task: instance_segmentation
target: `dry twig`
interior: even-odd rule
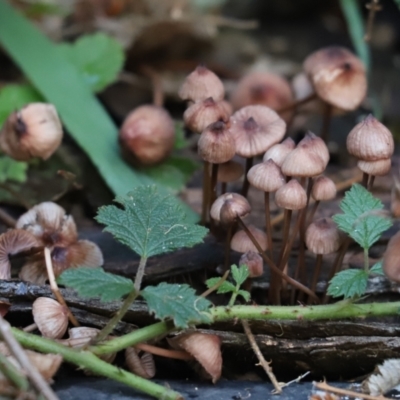
[[[323,390],[334,393],[351,397],[356,398],[361,398],[367,400],[391,400],[381,395],[379,396],[374,396],[349,390],[335,387],[328,384],[324,381],[325,382],[313,382],[313,385],[318,389]]]

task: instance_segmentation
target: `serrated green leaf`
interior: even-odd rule
[[[251,296],[249,292],[244,290],[239,290],[238,293],[238,295],[242,296],[247,303],[250,299],[250,295]]]
[[[232,276],[237,285],[240,286],[245,282],[249,275],[248,267],[246,265],[242,265],[238,268],[235,264],[231,266]]]
[[[225,281],[218,287],[217,292],[219,294],[233,292],[237,289],[235,287],[231,282],[227,281]],[[217,277],[213,278],[211,278],[206,281],[206,284],[208,288],[210,288],[214,286],[219,282],[221,278]]]
[[[11,158],[7,156],[0,156],[0,183],[8,182],[10,181],[22,183],[27,180],[27,173],[28,165],[26,162],[22,162],[16,161]]]
[[[92,35],[86,35],[81,37],[72,44],[63,44],[59,45],[59,49],[68,60],[78,68],[85,81],[94,92],[98,92],[114,81],[124,65],[124,53],[121,45],[113,38],[103,33],[97,33]]]
[[[364,294],[367,286],[368,278],[368,273],[363,270],[359,269],[349,269],[337,273],[329,283],[328,290],[328,294],[333,297],[339,297],[344,296],[344,298],[350,298],[363,295]]]
[[[173,319],[174,325],[178,328],[188,328],[190,324],[205,323],[211,323],[211,318],[208,312],[211,304],[207,299],[197,296],[194,290],[186,284],[170,284],[163,282],[156,286],[147,286],[141,293],[142,297],[146,300],[150,312],[155,314],[156,317],[162,320],[169,318]]]
[[[117,197],[115,201],[122,205],[123,209],[113,206],[100,207],[96,220],[106,226],[105,231],[109,232],[122,243],[128,246],[142,257],[146,258],[178,249],[184,247],[190,247],[202,241],[207,232],[204,227],[186,222],[186,216],[182,209],[172,195],[158,192],[157,186],[141,186],[123,197]]]
[[[134,290],[133,282],[129,279],[113,274],[105,272],[102,268],[77,268],[65,270],[58,279],[59,283],[65,286],[73,288],[81,297],[86,298],[100,297],[100,301],[107,302],[121,299],[121,298]]]
[[[382,266],[383,261],[382,260],[378,262],[372,267],[371,266],[370,272],[371,274],[380,275],[384,275],[384,272]]]
[[[19,109],[29,103],[34,102],[39,102],[43,101],[42,96],[32,87],[28,85],[24,85],[12,84],[3,87],[0,91],[0,127],[11,113]]]

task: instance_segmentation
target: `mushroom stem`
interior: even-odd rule
[[[225,194],[227,191],[227,182],[221,182],[221,195]]]
[[[163,357],[167,358],[183,360],[190,360],[194,359],[194,357],[185,351],[174,350],[166,349],[144,343],[140,343],[135,346],[136,348],[149,353]]]
[[[212,164],[211,177],[211,191],[209,205],[209,209],[215,200],[217,196],[216,191],[217,181],[218,173],[218,169],[219,165],[217,164]]]
[[[230,223],[228,227],[225,244],[225,249],[224,266],[224,270],[227,271],[229,270],[230,265],[230,255],[231,251],[230,244],[232,237],[235,223]]]
[[[369,175],[367,173],[363,172],[362,183],[362,187],[363,185],[366,189],[368,186]]]
[[[316,93],[311,93],[311,94],[304,98],[300,100],[298,100],[276,111],[279,114],[281,114],[287,111],[298,108],[298,107],[307,103],[315,99],[316,97]]]
[[[312,221],[314,217],[320,203],[320,201],[315,201],[315,202],[312,208],[309,213],[308,220],[307,218],[306,226],[313,222]]]
[[[147,76],[151,81],[153,93],[153,104],[159,107],[162,107],[164,103],[164,93],[162,81],[161,76],[155,69],[147,65],[143,66],[142,66],[141,70],[143,74]]]
[[[326,143],[328,142],[329,136],[329,130],[333,109],[332,105],[325,103],[324,103],[323,118],[323,120],[321,132],[321,137],[324,141]]]
[[[289,276],[282,272],[280,268],[277,267],[273,261],[263,250],[251,232],[241,218],[237,217],[238,222],[252,242],[263,259],[268,264],[272,271],[276,273],[283,279],[293,286],[309,295],[313,297],[318,301],[317,296],[308,288],[299,282],[293,279]]]
[[[202,203],[202,216],[201,221],[202,225],[206,225],[208,221],[208,216],[209,202],[209,198],[211,179],[209,170],[210,166],[210,163],[204,160],[203,179]]]
[[[292,210],[286,209],[284,211],[284,221],[283,226],[282,241],[282,245],[278,261],[278,266],[282,266],[282,270],[283,269],[282,262],[283,257],[285,253],[286,248],[288,244],[289,238],[289,233],[290,225],[292,214]]]
[[[315,294],[317,282],[319,277],[322,264],[323,256],[322,254],[317,254],[315,266],[311,288],[311,289]],[[312,304],[312,300],[309,296],[308,300],[308,304]]]
[[[16,224],[16,220],[4,210],[0,208],[0,219],[7,227],[14,228]]]
[[[266,229],[268,245],[268,251],[271,258],[273,257],[272,248],[272,229],[270,213],[270,197],[269,192],[264,192],[265,213],[265,217]]]
[[[249,171],[253,165],[254,157],[250,157],[246,159],[245,174],[244,182],[243,183],[241,194],[245,197],[247,198],[247,196],[249,188],[249,182],[247,176],[247,175]]]
[[[50,249],[45,246],[44,251],[45,263],[48,276],[51,289],[58,302],[65,307],[68,317],[69,321],[75,326],[81,326],[70,310],[61,293],[56,282],[52,262]]]
[[[35,329],[39,329],[38,328],[36,323],[32,323],[34,324],[29,325],[24,328],[23,327],[23,331],[27,332],[31,332],[37,330]]]
[[[370,175],[368,183],[368,190],[371,191],[374,183],[375,177],[374,175]]]

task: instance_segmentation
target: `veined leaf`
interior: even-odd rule
[[[105,272],[102,268],[76,268],[65,270],[58,279],[58,283],[76,290],[79,295],[84,298],[90,298],[99,297],[101,301],[106,302],[122,299],[121,298],[134,290],[133,282],[129,279],[113,274]]]
[[[336,274],[329,283],[328,294],[333,297],[339,297],[343,296],[346,298],[350,298],[363,295],[366,289],[368,280],[368,273],[361,269],[347,269]]]
[[[186,222],[186,215],[172,195],[158,192],[157,186],[140,186],[125,196],[116,198],[116,202],[122,205],[123,209],[113,206],[102,207],[98,210],[97,221],[107,226],[104,230],[109,232],[122,243],[128,246],[142,257],[146,258],[178,249],[184,247],[190,247],[202,241],[207,232],[204,227]]]
[[[248,267],[246,265],[242,265],[238,268],[235,264],[231,266],[232,276],[237,285],[240,286],[245,282],[249,275]]]
[[[236,288],[232,283],[228,281],[225,281],[218,287],[217,292],[219,294],[233,292],[237,289]],[[206,281],[206,284],[208,288],[210,288],[217,284],[220,280],[222,278],[216,277],[215,278],[211,278]]]
[[[382,260],[378,262],[370,269],[370,274],[379,275],[384,275],[384,272],[382,266]]]
[[[16,161],[11,158],[7,156],[0,156],[0,183],[3,183],[7,181],[12,181],[22,183],[26,181],[27,177],[27,173],[28,165],[26,162],[22,162]]]
[[[74,44],[63,44],[59,45],[59,49],[70,62],[75,65],[92,91],[98,92],[114,81],[121,70],[124,62],[124,53],[121,45],[113,38],[103,33],[98,33],[91,35],[86,35],[79,38]]]
[[[251,296],[250,292],[249,292],[245,290],[239,290],[238,293],[238,295],[242,296],[247,303],[250,299],[250,295]]]
[[[140,293],[147,302],[150,312],[154,313],[156,317],[162,320],[169,318],[173,319],[174,325],[178,328],[188,328],[190,324],[207,323],[211,322],[210,314],[208,313],[211,303],[205,298],[197,296],[192,288],[186,284],[168,284],[164,282],[156,286],[148,286]]]

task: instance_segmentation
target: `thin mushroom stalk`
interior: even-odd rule
[[[324,103],[323,119],[321,132],[321,136],[320,137],[325,141],[323,142],[328,143],[329,137],[329,130],[332,116],[333,112],[333,107],[332,105],[328,103]]]
[[[316,288],[321,269],[323,259],[323,255],[321,254],[317,254],[316,261],[314,269],[312,283],[310,288],[314,293],[316,292]],[[308,299],[308,304],[310,304],[312,303],[312,299],[310,296]]]

